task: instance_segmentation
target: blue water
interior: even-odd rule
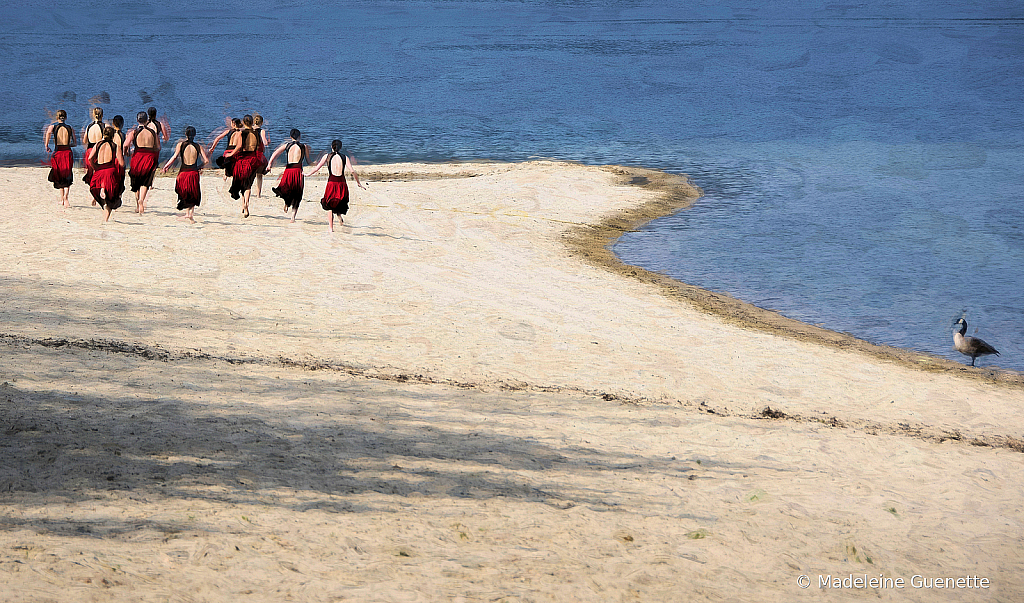
[[[980,362],[1024,371],[1024,105],[1024,8],[1017,2],[879,2],[847,5],[804,2],[672,2],[655,0],[267,2],[159,3],[98,1],[66,4],[21,1],[0,9],[6,28],[0,35],[0,86],[6,106],[0,129],[0,163],[42,162],[41,134],[49,111],[65,108],[73,125],[84,125],[92,103],[129,118],[151,104],[168,117],[176,134],[190,123],[206,138],[230,116],[259,110],[274,143],[296,126],[317,150],[338,136],[361,161],[559,158],[594,163],[640,165],[689,174],[708,194],[693,207],[622,238],[615,251],[625,260],[804,320],[878,342],[954,357],[949,327],[961,315],[1004,355]]]

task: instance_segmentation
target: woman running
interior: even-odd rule
[[[169,141],[169,134],[170,126],[168,121],[164,115],[160,120],[157,116],[157,111],[155,107],[148,107],[147,114],[149,118],[149,125],[165,143]]]
[[[115,115],[111,121],[111,125],[114,129],[114,136],[113,141],[118,147],[118,152],[124,159],[125,153],[125,135],[123,131],[124,119],[122,115]],[[122,164],[117,166],[117,181],[120,186],[118,196],[122,195],[126,189],[125,184],[126,173],[125,166]]]
[[[138,112],[137,117],[139,125],[126,136],[125,145],[132,150],[129,173],[131,189],[136,194],[137,206],[136,213],[143,214],[149,191],[152,186],[157,167],[160,150],[160,140],[155,128],[149,127],[149,119],[146,112]]]
[[[90,183],[90,190],[95,200],[104,210],[104,222],[109,221],[112,211],[122,205],[121,195],[123,187],[119,175],[123,173],[124,167],[124,161],[120,152],[120,148],[114,140],[115,134],[115,128],[107,126],[104,130],[103,140],[96,144],[87,160],[91,165],[93,173]]]
[[[251,189],[255,179],[256,169],[258,163],[257,150],[259,146],[259,141],[253,129],[253,116],[245,115],[242,120],[243,127],[240,133],[239,146],[225,153],[225,158],[234,157],[235,159],[232,169],[232,182],[229,192],[233,199],[242,198],[243,202],[242,214],[245,218],[249,217],[249,204]]]
[[[281,154],[285,153],[286,163],[286,168],[280,179],[277,187],[272,188],[273,192],[284,200],[284,209],[286,213],[292,208],[292,217],[290,221],[294,223],[304,190],[304,179],[302,169],[303,162],[307,160],[311,151],[310,147],[300,142],[301,134],[299,130],[293,128],[290,132],[291,141],[283,144],[277,148],[269,159],[268,166]]]
[[[89,156],[91,149],[103,139],[104,128],[103,117],[103,109],[99,107],[92,108],[93,121],[82,130],[82,138],[87,147],[85,160],[86,166],[86,171],[83,177],[83,182],[89,185],[93,173]],[[93,205],[97,205],[94,200]]]
[[[228,154],[239,145],[240,137],[240,133],[242,126],[241,120],[236,118],[225,118],[227,128],[214,139],[207,150],[207,155],[212,156],[216,148],[222,139],[228,136],[227,148],[224,154],[218,157],[215,162],[218,168],[225,170],[224,177],[225,180],[232,175],[232,170],[234,162],[234,158]]]
[[[44,146],[47,153],[51,153],[50,144],[51,135],[57,148],[52,153],[50,160],[51,169],[47,178],[59,192],[59,201],[63,207],[70,207],[69,198],[69,190],[73,180],[72,168],[74,159],[72,147],[77,146],[77,142],[74,130],[65,123],[68,114],[61,108],[56,114],[57,122],[47,127],[44,134]]]
[[[351,156],[347,156],[342,153],[342,141],[335,139],[332,143],[332,149],[330,153],[324,154],[314,169],[307,176],[315,175],[326,163],[328,167],[329,177],[321,203],[323,209],[329,212],[329,231],[334,233],[334,216],[338,216],[340,224],[344,225],[344,219],[340,216],[347,214],[349,203],[349,192],[344,175],[346,164],[359,187],[366,188],[361,182],[354,168],[355,161]]]
[[[267,136],[266,131],[262,128],[264,121],[260,114],[254,112],[253,116],[254,124],[254,130],[259,140],[259,147],[257,154],[259,161],[256,172],[255,187],[256,187],[257,197],[261,197],[263,177],[267,172],[269,163],[264,150],[271,145]]]
[[[193,140],[197,132],[194,127],[188,126],[185,131],[186,139],[178,142],[173,155],[162,168],[165,174],[172,164],[180,157],[181,165],[176,181],[175,190],[179,200],[177,206],[178,211],[186,210],[185,218],[194,225],[194,208],[200,205],[201,199],[199,162],[201,159],[204,165],[209,163],[209,158],[204,149]]]

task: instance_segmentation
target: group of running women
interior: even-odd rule
[[[213,162],[232,179],[229,192],[233,199],[242,199],[242,216],[248,219],[251,190],[255,184],[260,197],[263,176],[270,174],[270,167],[279,155],[285,155],[286,167],[273,193],[284,200],[284,212],[291,211],[293,223],[303,196],[304,178],[316,174],[326,165],[329,177],[321,205],[329,214],[329,228],[333,233],[335,216],[343,223],[342,215],[348,212],[349,193],[344,174],[347,167],[359,186],[365,188],[354,169],[352,158],[343,153],[341,140],[332,141],[331,148],[306,175],[301,168],[312,155],[311,147],[300,142],[301,134],[296,128],[290,131],[290,140],[280,145],[268,159],[264,151],[270,143],[261,116],[256,114],[228,120],[226,129],[206,148],[195,142],[196,130],[191,126],[185,127],[185,138],[175,143],[173,154],[163,167],[165,173],[179,159],[180,167],[175,186],[178,199],[177,209],[185,212],[184,219],[194,223],[194,209],[201,203],[200,174],[202,167],[211,164],[210,156],[222,140],[227,139],[226,151]],[[113,211],[121,206],[126,174],[136,198],[136,213],[143,213],[158,165],[161,143],[168,141],[168,123],[157,119],[155,107],[137,114],[138,125],[127,133],[123,132],[123,117],[115,116],[108,125],[103,122],[103,110],[97,107],[92,110],[93,121],[82,130],[82,138],[86,145],[84,182],[89,185],[93,198],[92,204],[104,209],[104,221],[108,221]],[[46,128],[43,144],[49,154],[51,137],[56,147],[50,158],[49,180],[58,191],[61,206],[70,207],[68,195],[73,180],[74,146],[78,145],[74,130],[66,124],[67,113],[60,109],[56,115],[57,121]]]

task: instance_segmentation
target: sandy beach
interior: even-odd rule
[[[131,197],[106,225],[80,180],[71,188],[72,209],[62,210],[42,168],[0,168],[0,193],[10,216],[1,225],[0,359],[0,601],[795,601],[799,600],[1014,601],[1024,599],[1024,455],[1024,380],[983,360],[976,369],[931,356],[876,346],[799,323],[617,262],[606,247],[621,231],[689,203],[699,194],[685,179],[641,169],[531,162],[359,166],[369,190],[355,189],[346,225],[331,234],[318,201],[326,180],[311,178],[296,224],[289,224],[267,183],[245,220],[218,173],[207,172],[195,226],[176,218],[172,178],[158,178],[145,215],[131,213]],[[919,588],[913,584],[945,577],[985,579],[985,588]],[[890,579],[891,588],[852,587],[858,577]],[[822,587],[822,577],[851,578],[851,588]]]

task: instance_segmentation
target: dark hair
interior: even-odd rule
[[[191,142],[194,138],[196,134],[196,129],[192,126],[187,126],[185,130],[185,134],[187,139]]]
[[[245,125],[251,127],[253,124],[253,116],[248,114],[243,116],[242,121]]]
[[[114,128],[110,126],[106,126],[103,130],[103,139],[111,142],[116,132]]]
[[[290,132],[290,137],[297,140],[300,138],[301,134],[299,130],[295,128],[292,128]]]
[[[137,115],[137,120],[139,124],[145,124],[149,122],[148,114],[144,111],[140,111]]]
[[[242,122],[240,119],[236,118],[232,118],[232,125],[237,128],[242,126]]]
[[[59,120],[66,119],[67,115],[66,111],[62,109],[61,109],[56,112],[56,118]]]
[[[124,121],[123,116],[119,115],[115,115],[112,120],[112,124],[119,129],[123,127]]]
[[[343,145],[341,140],[335,138],[331,144],[332,151],[336,153],[340,153]]]
[[[155,120],[157,111],[155,107],[149,107],[148,110],[148,115],[150,119],[151,120]]]

